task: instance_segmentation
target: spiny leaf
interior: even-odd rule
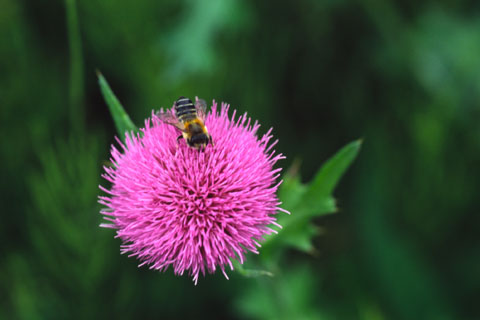
[[[274,277],[273,273],[266,270],[253,269],[245,268],[244,267],[241,263],[234,259],[233,258],[232,262],[234,266],[234,270],[244,277],[251,278],[263,276]]]
[[[360,149],[363,140],[357,140],[348,144],[339,151],[324,164],[318,172],[312,181],[306,196],[307,199],[311,198],[316,199],[330,196],[338,182],[348,168],[356,157]]]
[[[291,215],[278,215],[278,222],[282,227],[278,236],[268,236],[263,244],[263,252],[267,252],[266,257],[274,250],[281,248],[282,244],[286,244],[299,250],[308,252],[314,250],[310,240],[320,232],[311,223],[312,219],[319,216],[336,211],[336,204],[332,194],[335,187],[360,150],[361,141],[357,140],[350,143],[344,147],[326,162],[318,171],[310,184],[302,184],[298,174],[287,173],[284,177],[284,181],[279,190],[279,197],[283,204],[282,207],[291,212]]]
[[[138,132],[138,128],[135,126],[119,101],[111,89],[108,83],[101,73],[98,70],[97,73],[98,79],[102,94],[109,109],[111,113],[118,133],[123,142],[125,139],[125,134],[133,131],[134,133]]]

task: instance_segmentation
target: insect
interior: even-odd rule
[[[195,104],[188,98],[180,96],[174,104],[174,114],[168,110],[165,112],[161,111],[158,115],[163,122],[172,125],[181,130],[182,134],[177,137],[177,141],[183,137],[188,145],[189,146],[195,149],[203,150],[209,143],[213,145],[212,138],[209,134],[204,122],[206,111],[206,101],[197,98]]]

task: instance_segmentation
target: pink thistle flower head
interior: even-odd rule
[[[273,151],[271,129],[260,138],[255,136],[260,124],[254,123],[245,114],[237,118],[234,111],[232,116],[228,117],[229,106],[223,103],[219,111],[214,100],[211,112],[205,116],[205,123],[213,140],[213,145],[208,145],[203,152],[189,147],[183,139],[177,143],[178,129],[164,122],[154,113],[146,122],[142,134],[131,138],[129,134],[119,150],[112,145],[111,160],[114,166],[105,168],[104,178],[113,184],[110,189],[99,187],[109,195],[100,197],[100,201],[105,207],[101,212],[109,222],[100,226],[116,229],[117,237],[122,240],[121,253],[129,253],[141,261],[140,266],[149,265],[151,269],[163,271],[172,266],[175,274],[181,275],[187,272],[196,284],[200,273],[213,273],[219,268],[227,278],[225,270],[226,265],[233,271],[232,258],[244,263],[244,255],[249,251],[256,253],[264,236],[273,232],[272,225],[280,227],[275,221],[276,211],[282,211],[276,192],[280,182],[276,184],[281,168],[273,169],[275,162],[285,157]]]

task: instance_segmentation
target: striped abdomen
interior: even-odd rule
[[[190,121],[196,118],[197,118],[197,114],[195,106],[192,101],[188,98],[183,97],[179,97],[175,104],[175,114],[178,120],[182,121],[180,122],[185,122]]]

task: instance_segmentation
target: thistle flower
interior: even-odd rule
[[[228,117],[229,106],[222,103],[221,110],[217,111],[217,105],[214,100],[211,113],[207,114],[205,121],[214,143],[202,151],[188,147],[183,139],[177,142],[178,130],[162,121],[153,113],[151,118],[147,119],[141,136],[127,137],[125,144],[120,143],[120,150],[113,146],[111,151],[113,167],[105,167],[104,178],[112,183],[111,190],[99,187],[109,195],[100,197],[100,203],[106,206],[101,212],[109,222],[100,226],[116,229],[117,236],[122,240],[121,253],[128,253],[141,261],[139,266],[148,265],[153,269],[164,271],[171,265],[175,274],[180,275],[187,272],[196,284],[200,273],[214,273],[218,267],[228,280],[226,265],[233,271],[232,258],[244,263],[244,255],[249,251],[256,253],[264,236],[273,232],[272,225],[280,227],[275,221],[277,211],[286,211],[280,208],[276,192],[281,182],[276,183],[280,169],[273,169],[275,162],[285,157],[272,150],[277,141],[271,143],[271,129],[259,139],[256,134],[260,124],[252,122],[245,114],[236,119],[234,110],[232,117]]]

